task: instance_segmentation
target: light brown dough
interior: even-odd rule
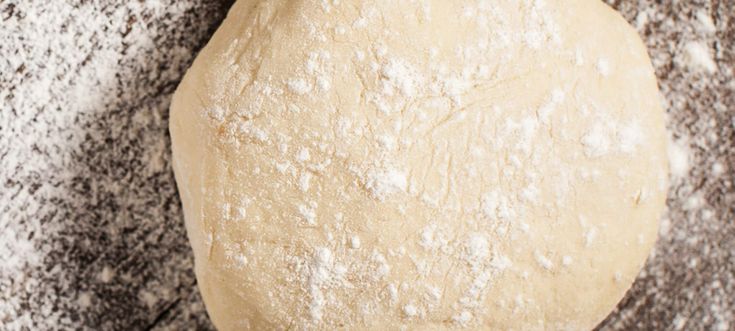
[[[198,283],[212,321],[221,330],[327,330],[342,329],[399,330],[487,329],[498,330],[590,330],[611,311],[635,278],[656,239],[658,220],[664,204],[667,173],[664,120],[651,63],[636,32],[615,12],[598,0],[396,1],[274,1],[240,0],[186,75],[173,98],[170,123],[176,176],[194,254]]]

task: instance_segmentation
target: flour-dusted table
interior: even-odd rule
[[[0,0],[0,330],[165,330],[211,329],[193,277],[191,252],[184,231],[182,213],[171,169],[167,122],[170,97],[185,70],[226,13],[231,1],[200,0],[82,1],[46,1]],[[634,286],[615,312],[599,327],[604,330],[735,329],[735,78],[735,0],[621,0],[610,1],[640,32],[649,48],[660,82],[672,139],[671,157],[673,178],[659,243]]]

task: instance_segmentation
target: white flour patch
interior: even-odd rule
[[[367,172],[364,179],[364,186],[373,198],[382,201],[384,201],[391,196],[401,192],[406,192],[408,184],[408,180],[405,172],[394,168],[389,168],[387,169],[372,169]]]
[[[671,175],[677,178],[682,178],[686,177],[689,171],[690,167],[690,153],[684,141],[670,141],[668,147],[668,151],[669,163]]]
[[[712,56],[709,46],[704,41],[690,41],[684,45],[684,48],[682,52],[679,56],[680,57],[679,61],[688,68],[693,71],[705,72],[711,74],[717,71],[717,65]]]

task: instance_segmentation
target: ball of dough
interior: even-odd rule
[[[635,31],[614,11],[597,0],[500,0],[292,1],[239,0],[184,78],[173,98],[170,126],[176,174],[195,260],[196,278],[211,319],[220,330],[333,330],[337,329],[412,330],[476,329],[513,330],[591,329],[609,313],[631,285],[655,241],[666,188],[665,127],[654,74],[645,49]]]

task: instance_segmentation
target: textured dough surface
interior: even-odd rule
[[[615,12],[597,0],[497,1],[400,1],[361,3],[349,1],[276,1],[240,0],[186,75],[173,98],[170,124],[176,177],[184,207],[187,229],[194,250],[197,280],[211,318],[219,330],[330,329],[590,329],[608,314],[631,284],[655,240],[659,216],[665,200],[666,170],[664,121],[651,64],[636,32]]]

